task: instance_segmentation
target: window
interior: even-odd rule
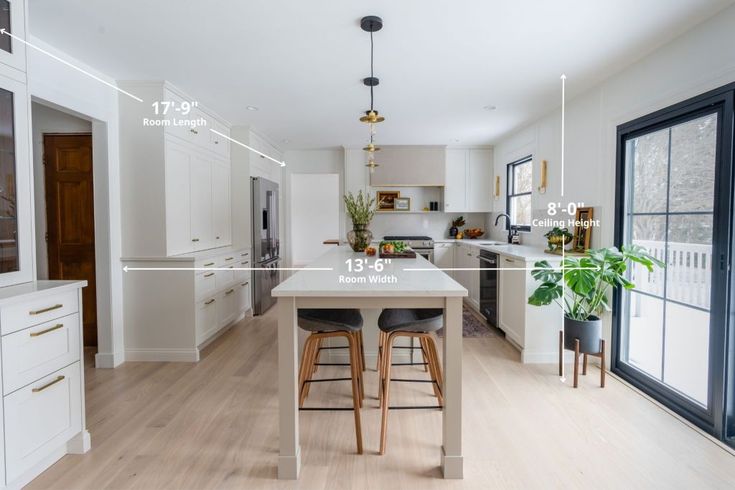
[[[531,200],[532,186],[532,155],[511,163],[507,165],[507,198],[506,207],[507,213],[511,218],[510,222],[520,231],[530,232],[532,216]]]

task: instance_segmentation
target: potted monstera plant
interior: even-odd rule
[[[578,339],[581,353],[599,353],[602,334],[602,325],[599,315],[604,311],[610,311],[609,294],[613,288],[635,289],[635,285],[626,278],[626,271],[632,263],[642,264],[649,272],[655,267],[663,267],[664,263],[649,254],[643,247],[633,245],[616,248],[589,249],[584,257],[567,257],[562,262],[562,266],[554,268],[547,260],[535,262],[531,275],[541,283],[528,299],[529,304],[537,306],[549,305],[553,302],[559,305],[564,311],[564,326],[565,348],[574,350],[574,340]]]

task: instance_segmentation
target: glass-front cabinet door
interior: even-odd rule
[[[22,0],[0,0],[0,29],[22,39],[26,39],[25,18],[25,2]],[[19,70],[26,72],[25,45],[21,42],[7,34],[0,33],[0,62]]]
[[[2,68],[0,72],[0,287],[29,281],[33,279],[33,253],[34,247],[32,234],[31,199],[31,170],[28,130],[28,109],[27,90],[25,85],[2,75],[8,68]]]

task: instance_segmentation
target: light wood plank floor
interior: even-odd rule
[[[593,367],[577,391],[560,383],[553,366],[525,366],[519,363],[519,354],[502,338],[464,339],[464,430],[465,480],[443,481],[439,472],[440,413],[436,411],[393,411],[390,415],[387,455],[378,457],[379,421],[374,370],[367,373],[367,398],[363,416],[366,455],[356,456],[352,412],[305,412],[301,413],[302,475],[300,483],[275,481],[278,442],[277,419],[277,359],[275,313],[271,312],[263,318],[244,320],[207,348],[201,363],[128,363],[115,370],[87,369],[87,417],[93,450],[84,456],[66,456],[28,486],[33,489],[170,488],[360,489],[605,488],[735,488],[735,457],[618,381],[610,378],[607,389],[598,388],[599,372]],[[350,404],[349,382],[315,384],[307,404]],[[395,403],[433,404],[428,384],[396,384],[392,391]],[[400,377],[425,376],[417,367],[407,367]],[[332,374],[340,368],[322,368],[321,377]]]

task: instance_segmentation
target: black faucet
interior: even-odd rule
[[[500,213],[496,218],[495,222],[495,226],[498,226],[498,221],[499,223],[500,218],[505,217],[506,219],[506,225],[508,229],[508,243],[512,243],[513,231],[513,226],[511,223],[511,218],[508,214],[504,213]]]

